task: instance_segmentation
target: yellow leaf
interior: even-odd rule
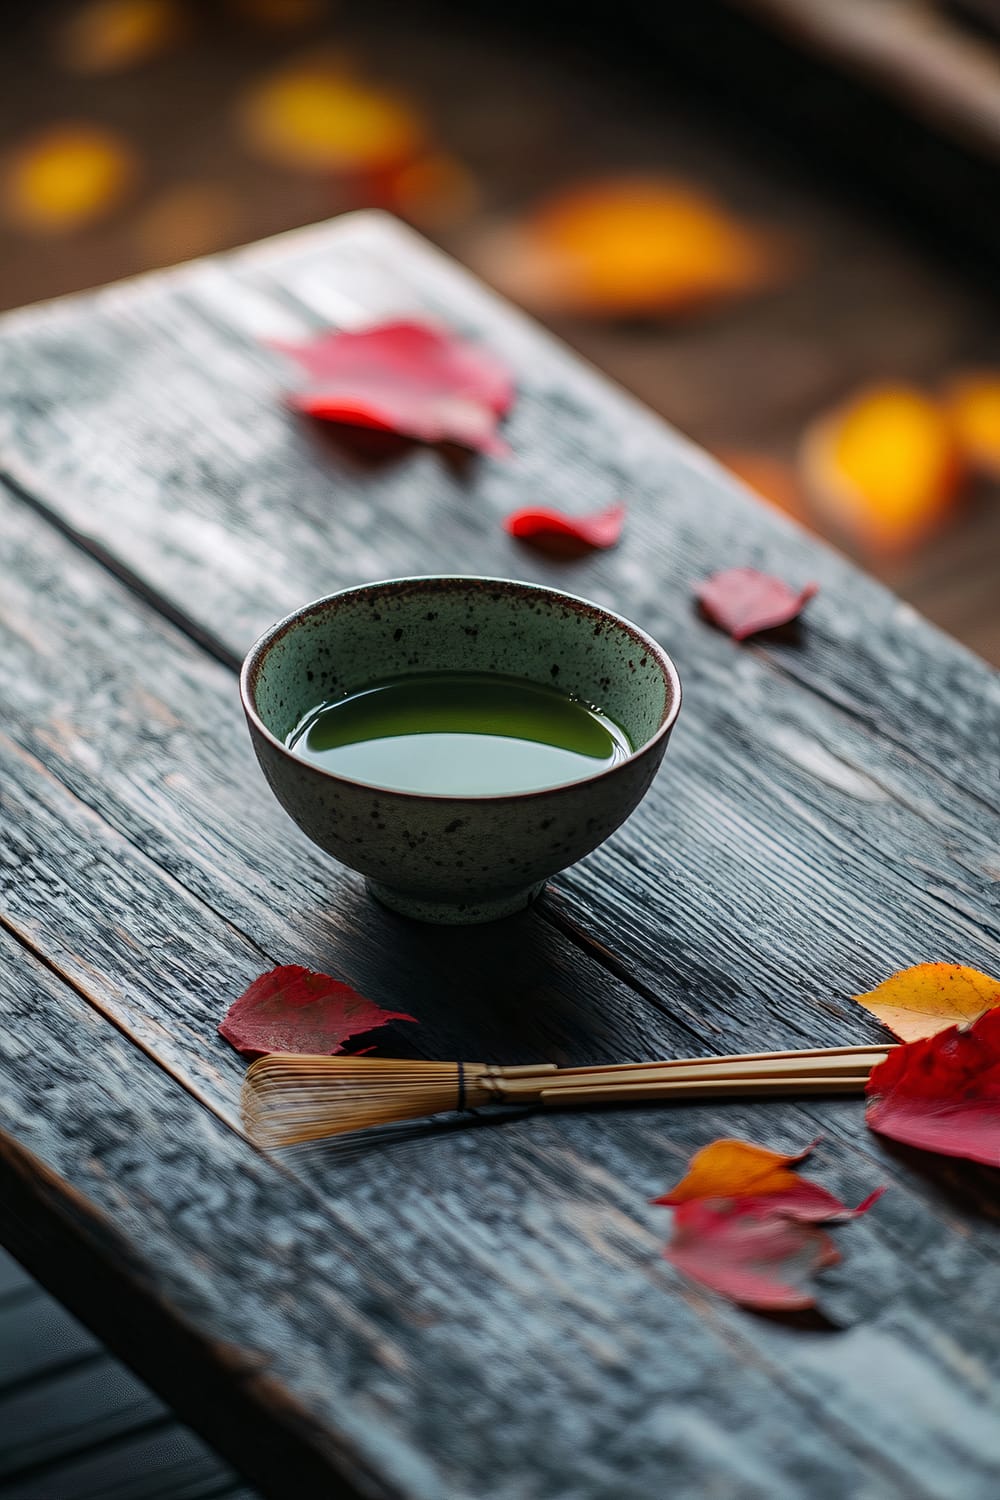
[[[487,275],[522,301],[549,311],[618,316],[675,313],[748,292],[774,281],[789,265],[788,247],[773,235],[741,224],[707,193],[677,180],[652,176],[604,179],[555,194],[516,224],[496,234],[483,245]]]
[[[56,40],[56,50],[59,61],[70,71],[85,74],[97,74],[121,71],[145,62],[170,47],[185,31],[185,16],[173,0],[93,0],[74,11],[63,23]]]
[[[967,374],[953,381],[946,393],[947,405],[959,446],[972,466],[993,477],[1000,478],[1000,372],[984,370]]]
[[[0,174],[0,213],[19,228],[44,233],[61,233],[75,231],[108,213],[123,197],[132,184],[137,172],[135,157],[125,142],[106,129],[86,124],[56,125],[38,134],[9,155]]]
[[[957,500],[963,469],[951,425],[943,408],[924,393],[905,384],[868,387],[808,429],[802,447],[802,468],[810,497],[819,513],[852,540],[875,552],[903,552],[925,539],[941,524]]]
[[[249,147],[278,165],[307,171],[352,173],[374,171],[403,163],[417,155],[425,136],[422,124],[406,103],[391,94],[373,89],[329,64],[309,62],[278,72],[251,90],[239,110],[239,125]]]
[[[953,1025],[969,1023],[986,1011],[1000,1004],[1000,981],[972,968],[944,963],[926,963],[897,972],[871,991],[856,995],[854,999],[878,1018],[901,1040],[908,1042],[931,1036]]]
[[[655,1201],[670,1206],[691,1200],[763,1195],[797,1188],[803,1183],[798,1174],[789,1170],[790,1165],[801,1161],[806,1153],[785,1155],[739,1139],[719,1139],[699,1150],[692,1158],[686,1175],[675,1187]]]

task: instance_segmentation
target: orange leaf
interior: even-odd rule
[[[715,199],[693,186],[668,178],[640,176],[600,180],[555,194],[513,226],[496,234],[484,247],[487,274],[519,300],[547,311],[616,316],[636,316],[679,312],[752,291],[774,281],[788,267],[788,248],[775,236],[738,223]]]
[[[897,972],[874,989],[854,996],[855,1000],[882,1021],[897,1037],[907,1042],[931,1036],[953,1025],[972,1022],[987,1010],[1000,1005],[1000,981],[972,968],[944,963],[926,963]]]
[[[752,1143],[736,1139],[722,1138],[708,1144],[692,1157],[687,1173],[672,1190],[652,1201],[670,1207],[693,1199],[758,1195],[780,1190],[802,1180],[788,1167],[802,1161],[812,1149],[812,1145],[793,1155],[782,1154]]]
[[[174,0],[93,0],[72,13],[63,23],[56,41],[56,50],[59,61],[69,70],[83,74],[113,73],[138,65],[158,55],[176,42],[185,32],[185,17]]]
[[[966,374],[952,382],[945,397],[959,447],[971,466],[994,478],[1000,478],[1000,372],[983,370]]]
[[[393,95],[370,88],[331,62],[311,61],[279,71],[251,90],[241,106],[238,123],[249,147],[280,166],[307,171],[349,173],[368,172],[399,165],[415,157],[423,144],[425,128],[407,104]]]
[[[23,229],[54,234],[73,231],[105,215],[119,202],[131,185],[137,172],[135,157],[125,142],[108,130],[87,124],[55,125],[35,136],[8,157],[0,174],[0,210],[7,219]]]
[[[949,514],[957,498],[962,475],[960,456],[946,412],[925,394],[910,386],[887,384],[866,389],[809,427],[802,446],[802,466],[808,490],[817,510],[849,538],[875,552],[905,551],[930,535]]]

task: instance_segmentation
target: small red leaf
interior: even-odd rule
[[[313,384],[289,398],[296,408],[314,417],[391,432],[428,443],[450,442],[497,456],[510,451],[496,432],[497,422],[509,409],[514,397],[513,379],[505,365],[487,350],[463,340],[444,329],[412,321],[385,322],[360,331],[328,331],[305,343],[274,342],[273,347],[301,363]]]
[[[415,1021],[411,1015],[384,1010],[340,981],[298,965],[284,965],[259,976],[230,1007],[218,1029],[221,1035],[246,1057],[253,1058],[270,1053],[333,1054],[343,1051],[343,1044],[353,1037],[396,1020]]]
[[[873,1130],[902,1143],[947,1156],[961,1157],[1000,1168],[1000,1007],[987,1011],[966,1028],[952,1027],[925,1038],[896,1046],[871,1074],[867,1087],[867,1123]]]
[[[696,586],[696,597],[706,617],[737,640],[742,640],[756,633],[789,623],[799,615],[807,602],[818,592],[818,584],[808,584],[797,592],[778,579],[750,568],[732,568],[716,573]]]
[[[771,1198],[744,1197],[724,1200],[696,1200],[683,1203],[675,1210],[672,1239],[663,1253],[667,1260],[690,1278],[741,1305],[774,1310],[810,1308],[816,1301],[809,1281],[813,1274],[838,1262],[841,1257],[829,1236],[814,1225],[773,1212]]]
[[[552,508],[540,507],[529,507],[518,510],[505,518],[504,527],[509,534],[521,540],[544,544],[554,539],[567,539],[595,549],[610,548],[618,542],[622,532],[626,511],[625,504],[618,502],[601,511],[580,517],[572,517]]]

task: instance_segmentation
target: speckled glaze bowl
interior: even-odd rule
[[[547,878],[592,851],[626,819],[645,794],[660,764],[682,700],[679,679],[670,658],[652,639],[626,620],[588,601],[535,584],[475,577],[420,577],[366,584],[308,604],[268,630],[249,651],[242,669],[241,696],[258,760],[278,801],[315,844],[367,878],[369,891],[389,908],[432,923],[476,923],[503,917],[529,904]],[[492,796],[441,796],[386,790],[345,778],[299,759],[283,741],[317,702],[353,692],[390,675],[442,671],[493,671],[549,684],[600,707],[626,731],[636,749],[627,759],[581,780],[538,791]]]

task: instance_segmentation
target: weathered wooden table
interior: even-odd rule
[[[236,1118],[242,1063],[215,1034],[224,1007],[261,969],[296,961],[345,976],[372,999],[420,1018],[384,1043],[428,1056],[577,1062],[879,1037],[848,997],[902,965],[937,957],[1000,969],[997,743],[1000,694],[988,670],[847,564],[731,485],[714,465],[405,231],[380,217],[360,217],[4,319],[0,347],[2,947],[0,1229],[7,1245],[270,1495],[589,1500],[607,1497],[995,1497],[1000,1461],[997,1174],[888,1147],[866,1131],[858,1100],[740,1103],[512,1119],[270,1160],[246,1143]],[[659,781],[630,823],[519,918],[482,929],[429,930],[374,907],[353,875],[319,858],[278,809],[251,758],[233,668],[262,626],[310,597],[366,579],[424,571],[499,573],[550,581],[623,609],[669,646],[684,678],[685,706]],[[428,309],[508,355],[521,392],[507,429],[516,457],[455,467],[424,448],[371,464],[285,411],[267,337]],[[825,1315],[766,1319],[702,1295],[661,1261],[667,1216],[646,1201],[676,1176],[691,1150],[723,1133],[796,1148],[823,1131],[814,1174],[850,1200],[887,1181],[878,1209],[841,1233],[844,1264],[826,1277]],[[692,611],[691,580],[736,562],[823,584],[800,632],[738,647]],[[590,509],[621,494],[630,502],[628,530],[617,551],[561,565],[517,549],[498,522],[526,498]]]

